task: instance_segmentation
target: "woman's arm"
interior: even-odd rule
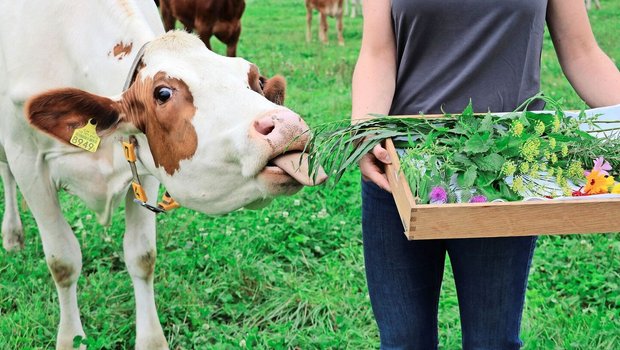
[[[391,0],[375,0],[365,2],[363,9],[363,34],[360,52],[353,75],[352,90],[352,123],[372,113],[383,114],[388,114],[391,105],[395,87],[396,71],[396,62],[395,41],[392,27],[391,8]],[[381,164],[376,160],[380,160],[384,163],[390,162],[387,152],[383,147],[377,146],[373,151],[362,158],[359,164],[361,172],[364,178],[372,181],[382,188],[389,191],[389,185]]]
[[[589,106],[595,107],[620,104],[620,72],[611,59],[601,50],[596,41],[591,28],[586,9],[582,0],[549,0],[547,12],[547,23],[562,70],[577,93]]]

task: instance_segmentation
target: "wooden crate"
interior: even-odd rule
[[[385,144],[392,161],[391,165],[386,166],[386,172],[407,238],[411,240],[518,236],[562,234],[597,233],[620,232],[620,199],[600,199],[596,200],[586,199],[488,203],[428,204],[417,204],[408,183],[400,169],[399,157],[392,141],[388,139]]]

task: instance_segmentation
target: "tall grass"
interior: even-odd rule
[[[158,217],[158,260],[156,270],[156,295],[160,318],[171,347],[175,349],[370,349],[378,348],[378,334],[372,315],[366,289],[361,243],[359,173],[353,168],[333,190],[307,189],[292,197],[277,199],[267,208],[256,211],[241,210],[221,217],[210,217],[183,209]],[[617,234],[540,237],[533,263],[523,323],[524,349],[620,349],[620,244]],[[301,114],[311,126],[348,117],[350,110],[350,80],[360,43],[362,18],[345,18],[345,47],[336,45],[335,23],[330,21],[330,45],[319,44],[316,34],[317,20],[315,15],[313,43],[305,43],[305,9],[302,1],[278,0],[248,0],[238,54],[257,64],[264,75],[283,74],[288,80],[287,105]],[[62,194],[63,209],[83,248],[84,266],[78,286],[81,311],[86,333],[96,349],[129,349],[134,345],[134,305],[132,288],[122,257],[123,215],[118,210],[110,227],[102,227],[95,223],[90,212],[76,199]],[[26,232],[26,249],[20,253],[10,254],[0,250],[0,349],[47,349],[53,347],[59,317],[54,285],[46,266],[35,223],[28,212],[22,214]],[[450,269],[446,270],[440,309],[440,341],[442,349],[460,349],[460,333],[456,295]],[[562,75],[547,37],[543,55],[543,90],[554,98],[563,97],[567,108],[581,108],[582,104]],[[620,5],[617,1],[603,1],[603,10],[590,12],[594,29],[601,46],[614,58],[620,58],[617,34]],[[224,54],[224,47],[213,38],[214,50]],[[596,220],[596,213],[583,213],[583,220]]]

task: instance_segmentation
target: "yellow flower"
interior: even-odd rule
[[[524,159],[529,162],[533,162],[540,153],[540,148],[541,142],[539,138],[532,137],[527,140],[524,143],[521,147],[521,154]]]
[[[530,167],[528,162],[523,162],[519,165],[519,169],[521,173],[527,173],[529,171]]]
[[[556,133],[560,131],[561,123],[559,118],[556,114],[553,121],[552,132]]]
[[[594,194],[602,194],[609,193],[609,189],[614,183],[614,178],[611,176],[605,175],[601,173],[597,170],[593,170],[586,178],[586,184],[584,188],[584,192],[591,195]]]
[[[542,121],[538,121],[535,123],[534,130],[538,136],[542,136],[544,134],[545,130],[545,126],[543,122]]]
[[[563,157],[566,157],[568,155],[569,151],[568,146],[565,144],[562,145],[561,153]]]
[[[513,180],[512,189],[517,192],[519,192],[523,190],[524,189],[524,185],[523,178],[520,176],[515,176]]]
[[[612,188],[611,193],[614,194],[620,194],[620,183],[617,184]]]
[[[572,161],[569,166],[567,173],[567,176],[572,179],[582,179],[584,175],[584,172],[581,161]]]
[[[558,161],[558,158],[556,154],[554,153],[552,154],[551,155],[551,163],[554,164]]]
[[[549,139],[549,146],[551,150],[554,150],[557,144],[557,142],[555,138],[551,137]]]
[[[502,169],[501,172],[506,176],[511,176],[515,173],[516,169],[516,165],[511,161],[507,161],[502,165]]]
[[[515,136],[521,136],[522,133],[524,129],[524,126],[520,121],[516,120],[512,123],[512,131]]]

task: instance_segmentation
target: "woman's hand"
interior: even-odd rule
[[[387,151],[381,144],[374,146],[373,150],[362,157],[359,162],[360,171],[364,180],[373,182],[378,186],[386,191],[391,192],[390,186],[386,175],[383,169],[384,169],[386,164],[391,164],[391,160]]]

